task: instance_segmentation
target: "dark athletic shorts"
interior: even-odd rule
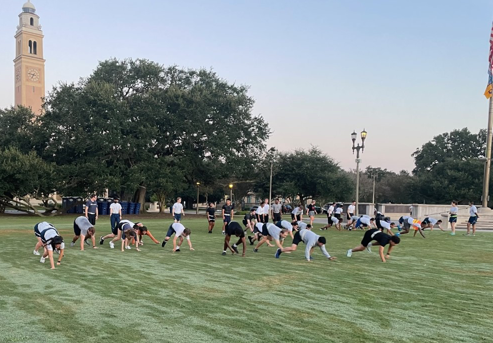
[[[267,224],[265,224],[262,226],[262,230],[261,234],[264,236],[269,236],[269,233],[267,228]]]
[[[457,222],[457,216],[450,216],[449,221],[449,223],[453,223]]]
[[[298,230],[295,234],[293,239],[292,244],[297,245],[301,242],[302,242],[302,239],[299,231]]]
[[[171,237],[175,232],[175,231],[172,226],[172,224],[171,224],[167,232],[166,237]]]
[[[273,222],[277,222],[282,220],[281,218],[281,214],[279,213],[273,213]]]
[[[377,229],[373,229],[366,231],[362,240],[361,243],[364,247],[367,247],[369,243],[373,240],[372,236],[374,233],[380,231]]]
[[[229,224],[231,221],[231,216],[229,215],[225,215],[224,220],[223,218],[223,222]]]
[[[74,220],[74,222],[73,227],[75,236],[80,236],[81,232],[80,228],[78,226]]]

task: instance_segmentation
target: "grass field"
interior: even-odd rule
[[[328,251],[339,258],[337,262],[329,262],[316,248],[313,263],[305,262],[303,256],[304,244],[293,254],[283,254],[279,260],[274,258],[275,249],[263,246],[256,255],[248,244],[247,256],[221,256],[223,239],[218,227],[212,235],[207,234],[205,220],[185,218],[183,223],[192,229],[192,241],[196,251],[189,251],[187,245],[183,245],[182,252],[173,254],[169,243],[164,250],[145,237],[142,252],[111,250],[107,244],[97,250],[89,248],[82,252],[77,248],[67,247],[63,264],[55,270],[49,270],[49,263],[41,264],[32,251],[36,241],[32,228],[39,219],[35,218],[0,216],[0,342],[310,342],[493,342],[493,299],[493,234],[479,233],[475,237],[451,236],[438,230],[428,234],[427,238],[404,236],[388,263],[381,263],[377,253],[358,252],[348,259],[344,252],[361,241],[362,232],[323,232],[328,241]],[[140,218],[158,239],[163,239],[171,219]],[[72,217],[49,218],[69,243],[72,236]],[[96,237],[109,232],[109,219],[103,217],[98,221]],[[288,237],[286,246],[292,242]]]

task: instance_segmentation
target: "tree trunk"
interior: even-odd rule
[[[156,193],[156,196],[160,205],[159,209],[159,213],[164,213],[164,212],[166,208],[166,201],[165,203],[166,195],[163,193]]]
[[[141,211],[144,212],[145,212],[145,204],[146,188],[144,185],[140,185],[138,189],[136,191],[134,195],[133,202],[142,204],[141,205]]]

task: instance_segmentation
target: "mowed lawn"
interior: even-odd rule
[[[48,219],[59,229],[68,245],[63,263],[55,270],[50,270],[48,260],[44,265],[31,253],[36,242],[32,228],[39,218],[0,216],[0,342],[350,342],[491,342],[493,330],[493,233],[480,233],[475,237],[451,236],[438,230],[428,234],[427,238],[404,236],[388,263],[381,263],[377,252],[357,252],[349,259],[345,255],[347,249],[360,243],[362,232],[318,231],[318,224],[315,231],[327,237],[329,253],[338,257],[338,262],[330,262],[316,249],[311,264],[303,258],[304,244],[296,252],[274,259],[275,249],[263,245],[256,254],[248,244],[247,256],[221,256],[223,240],[220,227],[212,234],[207,234],[205,219],[184,218],[184,224],[192,229],[192,241],[196,251],[189,251],[185,242],[180,253],[171,253],[171,243],[164,249],[146,237],[141,252],[111,250],[107,244],[81,252],[78,247],[70,247],[73,217],[67,216]],[[170,222],[170,217],[141,219],[159,240],[163,239]],[[97,237],[110,231],[108,217],[101,217],[96,228]],[[289,236],[284,246],[292,244]]]

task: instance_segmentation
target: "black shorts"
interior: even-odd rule
[[[340,213],[336,213],[335,215],[334,213],[334,217],[338,219],[339,219],[339,222],[341,218],[341,214]]]
[[[215,222],[215,216],[213,216],[209,215],[208,218],[208,222]]]
[[[369,243],[373,240],[372,236],[375,232],[380,231],[377,229],[373,229],[366,231],[362,240],[361,243],[364,247],[367,247]]]
[[[95,225],[96,223],[96,214],[91,214],[89,212],[87,217],[89,221],[92,225]]]
[[[262,226],[262,230],[261,234],[264,236],[269,236],[269,233],[267,228],[267,224],[265,224]]]
[[[295,234],[293,239],[292,244],[297,245],[301,242],[302,242],[302,239],[299,231],[298,230]]]
[[[331,225],[333,224],[333,222],[330,215],[329,217],[328,215],[327,220],[328,218],[328,224]]]
[[[268,223],[269,219],[269,215],[268,214],[264,214],[264,220],[263,218],[264,222],[263,220],[264,223]]]
[[[80,228],[78,226],[74,220],[74,222],[73,227],[75,236],[80,236],[81,232]]]
[[[117,235],[118,233],[118,225],[116,226],[111,228],[112,234]]]
[[[277,222],[282,220],[281,214],[279,213],[273,213],[273,222]]]
[[[351,219],[354,214],[352,213],[347,213],[347,220],[351,220]]]
[[[301,216],[299,214],[297,215],[291,214],[291,217],[293,221],[299,221],[301,220]]]
[[[262,234],[261,230],[260,232],[256,225],[255,224],[254,228],[254,232],[253,230],[254,234],[257,233]]]
[[[248,222],[245,220],[242,221],[243,225],[247,226]]]
[[[424,219],[421,224],[424,225],[430,224],[429,218],[428,217]]]

